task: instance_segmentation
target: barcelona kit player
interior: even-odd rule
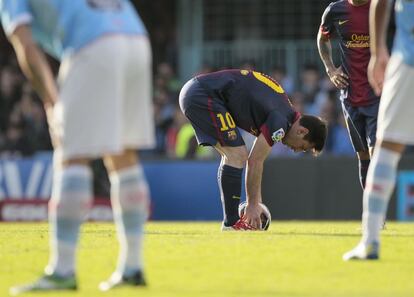
[[[326,124],[320,118],[301,114],[294,109],[283,89],[277,82],[267,75],[254,71],[232,69],[198,76],[186,83],[181,91],[179,100],[182,111],[190,121],[195,131],[198,144],[212,146],[221,154],[222,158],[218,173],[218,180],[224,212],[223,230],[246,230],[259,228],[261,209],[258,204],[262,202],[261,191],[261,181],[263,169],[263,163],[275,143],[280,142],[297,152],[310,151],[316,154],[323,149],[327,132]],[[242,171],[246,165],[246,187],[247,205],[244,217],[240,219],[237,211],[241,194]],[[250,152],[248,152],[240,132],[239,127],[257,137]]]
[[[360,184],[364,188],[371,153],[376,139],[377,118],[379,103],[379,97],[374,92],[369,84],[367,76],[367,67],[370,59],[369,38],[369,27],[368,20],[370,0],[341,0],[332,3],[327,7],[323,15],[318,36],[318,46],[320,55],[328,75],[332,82],[340,91],[340,97],[343,111],[352,144],[358,156],[359,164]],[[332,57],[331,37],[338,36],[341,58],[341,64],[339,68],[334,65]]]

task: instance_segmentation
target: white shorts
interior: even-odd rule
[[[60,96],[54,110],[53,129],[57,131],[59,144],[56,151],[63,160],[74,158],[94,158],[109,154],[119,154],[125,149],[152,148],[155,142],[152,97],[152,63],[151,50],[148,38],[143,36],[109,35],[97,40],[73,55],[63,59],[59,72],[59,78]]]
[[[385,81],[380,103],[378,118],[377,135],[377,139],[400,143],[410,145],[414,145],[414,120],[413,116],[414,110],[414,68],[404,63],[400,56],[392,55],[386,70]]]

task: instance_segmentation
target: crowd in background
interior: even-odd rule
[[[13,52],[7,50],[2,55],[0,67],[0,155],[10,157],[29,156],[39,151],[52,149],[48,131],[47,120],[40,100],[36,95],[18,68],[17,62]],[[153,92],[154,114],[156,130],[156,149],[143,153],[152,157],[183,158],[204,158],[215,157],[214,153],[207,148],[198,148],[194,136],[193,130],[179,108],[178,97],[182,83],[178,79],[171,63],[163,62],[157,64],[154,71]],[[329,124],[329,138],[324,153],[338,155],[353,155],[353,150],[348,137],[343,116],[340,108],[337,91],[327,78],[319,70],[315,65],[307,65],[301,72],[300,78],[298,83],[284,73],[283,69],[275,67],[269,74],[281,83],[292,102],[300,112],[322,116]],[[273,149],[272,156],[293,156],[294,154],[285,146],[277,144]],[[245,132],[244,136],[247,146],[251,146],[254,138]],[[242,63],[239,68],[248,69],[254,69],[254,65],[250,63]],[[207,72],[218,70],[205,67],[201,72]]]
[[[152,150],[143,152],[143,157],[166,158],[209,158],[218,156],[211,149],[198,147],[191,126],[180,110],[178,102],[179,91],[184,82],[179,80],[175,71],[177,63],[175,25],[174,14],[166,11],[174,11],[176,3],[172,1],[153,0],[151,1],[134,1],[150,33],[154,59],[153,97],[156,132],[156,147]],[[52,150],[45,113],[41,101],[36,95],[19,69],[15,55],[0,29],[0,156],[11,157],[30,156],[37,151]],[[330,82],[326,75],[320,72],[318,65],[307,65],[302,69],[298,78],[293,78],[286,75],[284,69],[275,65],[269,74],[277,80],[283,87],[293,103],[300,112],[318,115],[326,119],[329,125],[329,134],[324,154],[339,155],[354,155],[345,124],[340,105],[338,92]],[[299,156],[280,144],[276,144],[272,151],[272,156]],[[238,67],[244,69],[262,70],[255,67],[254,61],[241,61]],[[250,148],[255,138],[247,133],[243,134],[246,144]],[[199,72],[203,73],[219,70],[206,65]],[[169,10],[161,8],[168,4]]]
[[[19,157],[30,156],[39,151],[52,150],[45,113],[41,101],[36,95],[28,82],[18,68],[17,61],[13,54],[9,52],[2,52],[2,58],[0,62],[0,155],[3,157]]]

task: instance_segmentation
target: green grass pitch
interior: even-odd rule
[[[218,297],[236,296],[241,297],[267,296],[296,297],[316,296],[321,297],[371,297],[400,297],[414,296],[414,224],[390,223],[382,234],[381,261],[344,263],[341,259],[342,253],[353,247],[360,239],[360,222],[279,222],[273,221],[269,232],[220,232],[220,222],[203,223],[199,222],[151,222],[146,225],[145,250],[146,273],[149,287],[141,289],[121,288],[102,294],[97,289],[98,282],[104,279],[114,270],[118,246],[112,224],[87,224],[83,226],[78,259],[80,290],[74,293],[27,294],[23,296],[113,296]],[[0,296],[7,296],[9,286],[30,281],[37,277],[46,263],[48,255],[48,233],[46,224],[10,224],[2,223],[0,229]]]

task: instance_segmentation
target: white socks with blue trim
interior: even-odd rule
[[[375,151],[369,167],[363,199],[363,234],[362,243],[366,245],[370,244],[373,242],[379,242],[379,233],[385,219],[388,203],[392,194],[395,184],[398,163],[401,157],[401,154],[379,146]]]
[[[148,217],[149,203],[149,189],[141,166],[136,166],[124,169],[115,173],[110,174],[111,190],[111,199],[114,215],[114,220],[116,225],[120,247],[120,252],[116,272],[125,276],[129,276],[143,268],[142,252],[143,230],[143,226]]]
[[[75,256],[80,226],[85,219],[91,206],[93,193],[92,184],[92,172],[88,166],[76,165],[72,165],[55,172],[54,176],[52,197],[49,203],[50,248],[50,256],[48,265],[44,271],[48,274],[56,274],[60,276],[69,276],[75,274]]]

